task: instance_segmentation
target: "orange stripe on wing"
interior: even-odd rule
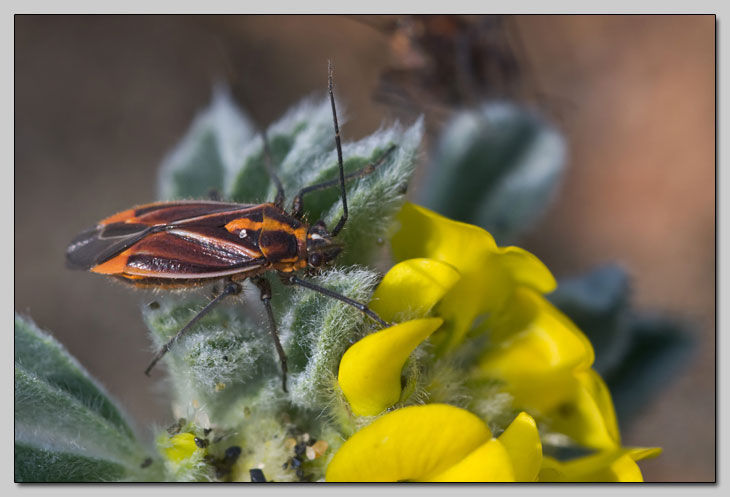
[[[225,225],[225,228],[228,232],[236,234],[242,230],[253,231],[260,230],[263,224],[262,222],[254,222],[247,218],[237,218]]]
[[[114,257],[106,261],[91,268],[90,271],[100,274],[115,275],[122,275],[127,267],[127,263],[129,255],[127,250]]]
[[[135,214],[136,208],[133,208],[120,212],[100,221],[99,225],[106,225],[118,222],[133,222],[136,218]]]

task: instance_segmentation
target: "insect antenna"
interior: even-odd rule
[[[331,61],[328,61],[329,77],[328,87],[333,114],[336,146],[338,158],[339,174],[339,178],[326,181],[305,187],[300,190],[293,199],[292,206],[291,215],[297,219],[301,219],[303,215],[303,196],[308,193],[321,190],[335,186],[339,184],[341,188],[341,195],[343,203],[343,215],[331,233],[331,236],[336,236],[344,225],[348,217],[348,210],[346,196],[345,182],[351,179],[363,177],[374,172],[377,167],[379,167],[396,148],[396,145],[390,145],[386,151],[375,161],[355,171],[349,173],[345,175],[344,170],[342,149],[333,91],[333,81]]]
[[[328,87],[332,110],[335,135],[335,140],[338,159],[341,194],[343,209],[343,214],[335,227],[331,232],[331,236],[335,237],[343,227],[348,218],[348,212],[346,194],[344,170],[341,143],[335,103],[333,89],[333,72],[331,60],[328,60]]]
[[[148,377],[151,370],[156,364],[169,350],[176,341],[177,341],[197,323],[203,317],[207,314],[221,301],[226,297],[230,295],[239,294],[242,288],[240,284],[230,280],[223,291],[223,292],[211,301],[163,346],[153,359],[149,366],[146,368],[145,373]]]

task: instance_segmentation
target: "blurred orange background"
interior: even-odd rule
[[[165,425],[170,419],[164,383],[147,379],[142,373],[152,354],[138,307],[150,295],[90,274],[70,272],[64,268],[64,249],[74,235],[112,213],[155,199],[158,164],[210,99],[212,83],[227,80],[239,102],[260,125],[268,125],[302,97],[326,90],[326,59],[333,58],[338,97],[348,108],[344,139],[360,138],[376,129],[394,110],[373,100],[382,70],[399,62],[393,39],[376,26],[398,18],[317,16],[15,16],[15,308],[54,334],[131,414],[143,435],[151,424]],[[714,481],[716,464],[715,399],[715,27],[715,16],[520,16],[508,19],[520,39],[520,61],[530,67],[527,85],[545,96],[542,112],[567,136],[570,163],[558,198],[522,245],[539,256],[558,277],[576,275],[607,260],[622,263],[632,274],[633,302],[638,309],[665,313],[688,322],[697,345],[686,368],[657,394],[630,426],[621,427],[625,445],[663,446],[664,455],[641,464],[646,481]]]

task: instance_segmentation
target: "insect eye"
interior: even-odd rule
[[[309,265],[314,266],[312,267],[317,267],[321,266],[324,262],[324,259],[321,253],[314,253],[309,256]]]

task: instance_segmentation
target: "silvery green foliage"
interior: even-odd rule
[[[159,170],[159,192],[160,200],[170,200],[176,198],[204,198],[213,192],[222,193],[224,184],[230,183],[230,178],[239,165],[238,160],[242,153],[242,149],[249,144],[254,135],[253,125],[234,105],[229,90],[224,86],[219,86],[214,89],[211,105],[197,116],[183,139],[165,158]]]
[[[40,329],[32,321],[15,314],[15,479],[23,482],[60,481],[143,481],[160,479],[160,462],[155,462],[144,468],[140,467],[150,454],[139,445],[125,417],[106,392],[56,340]]]
[[[165,359],[173,389],[176,393],[175,406],[178,416],[190,419],[195,417],[193,406],[201,406],[209,418],[220,418],[226,416],[236,400],[243,396],[255,394],[261,389],[269,386],[269,379],[277,377],[279,370],[274,347],[262,316],[252,317],[247,315],[241,302],[233,302],[229,306],[222,305],[202,319],[195,329],[176,343]],[[154,310],[147,305],[142,311],[155,343],[154,350],[158,350],[198,312],[206,302],[205,295],[177,295],[159,296]],[[247,286],[243,296],[258,304],[258,294],[255,288]]]
[[[456,115],[446,127],[439,140],[427,173],[422,201],[425,205],[450,218],[479,225],[488,230],[500,244],[508,244],[533,225],[555,192],[563,172],[566,159],[566,146],[560,134],[538,117],[510,103],[487,103],[477,110],[464,111]]]
[[[291,402],[298,407],[315,410],[319,406],[327,405],[332,399],[340,359],[349,346],[366,334],[371,325],[360,312],[333,299],[303,288],[297,288],[293,294],[288,310],[282,318],[282,328],[287,337],[287,347],[293,372],[290,386]],[[363,268],[350,267],[333,270],[312,280],[317,283],[358,301],[367,302],[377,282],[377,274]]]

